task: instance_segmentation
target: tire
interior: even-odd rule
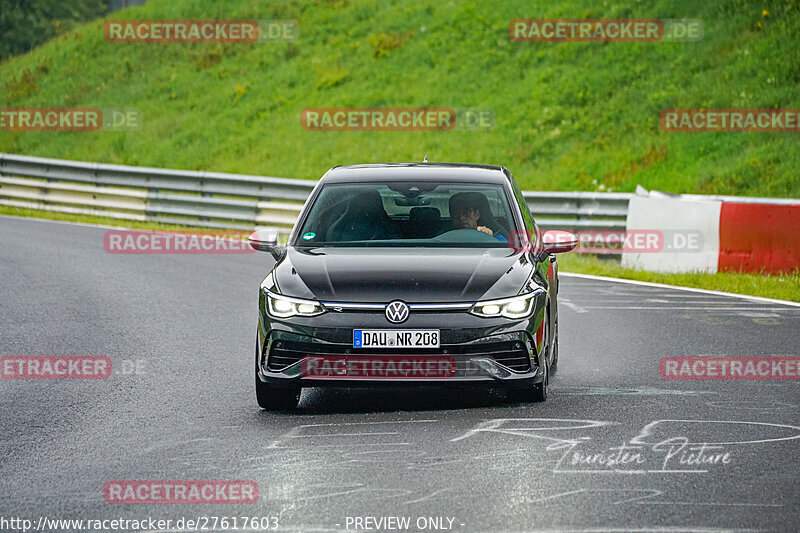
[[[550,371],[547,364],[545,364],[544,371],[544,378],[543,382],[539,384],[534,387],[531,396],[531,400],[534,402],[542,402],[546,401],[548,397],[549,387],[549,383]]]
[[[546,401],[548,396],[549,382],[549,371],[546,364],[544,370],[544,379],[542,383],[525,388],[517,388],[509,390],[509,397],[514,401],[528,403],[538,403]]]
[[[554,376],[557,372],[558,368],[558,323],[557,320],[554,325],[554,337],[553,342],[551,346],[552,354],[552,362],[550,368],[550,374]]]
[[[548,363],[549,355],[549,328],[545,325],[545,339],[544,346],[546,351],[540,359],[544,364],[544,377],[542,382],[527,388],[511,389],[509,396],[514,400],[528,403],[533,402],[537,403],[546,401],[548,396],[550,371],[550,366]]]
[[[300,387],[277,388],[267,383],[262,382],[258,376],[258,344],[256,341],[256,356],[255,387],[256,397],[258,405],[263,409],[271,411],[285,411],[295,409],[299,402],[301,391]]]
[[[276,388],[267,383],[263,383],[256,376],[256,397],[258,405],[263,409],[273,411],[284,411],[291,410],[297,407],[300,397],[301,389],[296,387],[290,388]]]

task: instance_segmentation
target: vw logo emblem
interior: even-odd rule
[[[389,303],[385,310],[385,314],[388,321],[394,323],[401,323],[408,319],[409,313],[409,308],[404,302],[397,300]]]

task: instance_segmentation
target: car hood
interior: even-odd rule
[[[499,298],[517,294],[530,277],[533,266],[524,253],[517,253],[507,248],[335,248],[302,248],[288,247],[286,255],[276,268],[274,277],[278,290],[284,295],[326,301],[361,303],[383,303],[396,299],[411,303],[472,302],[482,299]]]

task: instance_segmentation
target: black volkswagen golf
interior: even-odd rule
[[[252,248],[272,253],[276,263],[261,284],[255,362],[255,382],[257,402],[264,409],[291,409],[297,405],[302,387],[416,384],[502,385],[519,400],[545,401],[549,380],[558,364],[558,270],[554,253],[570,251],[578,244],[574,235],[561,231],[540,232],[515,181],[505,167],[461,164],[405,163],[335,167],[325,174],[307,201],[285,245],[278,244],[278,232],[260,229],[249,236]]]

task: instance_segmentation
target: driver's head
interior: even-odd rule
[[[454,229],[477,229],[477,224],[481,215],[479,207],[480,199],[475,197],[481,193],[470,192],[462,192],[452,196],[449,201],[449,206],[451,221]]]

